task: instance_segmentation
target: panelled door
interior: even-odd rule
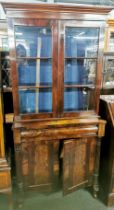
[[[63,193],[66,194],[70,193],[83,186],[87,186],[92,181],[91,178],[93,174],[94,170],[95,158],[96,142],[96,138],[94,137],[90,137],[92,138],[85,138],[77,139],[65,140],[64,143],[64,150],[63,169]]]

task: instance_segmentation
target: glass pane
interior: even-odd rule
[[[105,58],[104,71],[103,86],[107,88],[111,88],[113,86],[114,88],[114,56],[113,58],[109,57],[111,58]]]
[[[111,32],[110,34],[109,47],[109,51],[114,51],[114,32]]]
[[[113,6],[114,6],[114,4],[113,0],[112,1],[110,0],[54,0],[54,2],[61,3],[71,3],[78,4],[82,4],[89,5],[87,4],[92,5],[98,5],[102,6],[106,5],[110,6],[108,5]]]
[[[93,85],[95,84],[96,68],[96,60],[94,59],[66,59],[65,62],[65,71],[64,80],[65,84],[73,85],[74,84],[93,84]]]
[[[48,112],[52,112],[52,89],[50,88],[47,89],[43,88],[45,89],[29,90],[19,90],[20,107],[20,113],[31,113]]]
[[[80,89],[72,88],[65,88],[64,93],[64,111],[74,111],[83,110],[87,110],[93,108],[91,107],[92,93],[93,91],[85,89],[86,88],[81,89],[80,87]]]
[[[38,60],[40,59],[35,60],[31,60],[19,59],[18,62],[18,77],[19,85],[35,85],[33,86],[40,85],[51,85],[52,83],[52,63],[50,59],[44,60]]]
[[[16,52],[18,57],[51,57],[52,55],[52,44],[51,29],[47,27],[42,27],[24,26],[16,26],[15,29],[16,47]]]
[[[98,41],[99,29],[95,28],[84,28],[66,27],[65,34],[65,57],[97,57],[98,45]]]

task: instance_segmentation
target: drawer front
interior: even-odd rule
[[[78,126],[78,127],[59,128],[55,129],[44,129],[40,130],[36,129],[32,130],[25,130],[21,131],[21,140],[26,141],[27,138],[27,141],[33,139],[33,137],[35,141],[35,139],[42,140],[51,140],[49,139],[54,140],[55,138],[55,140],[75,138],[81,138],[85,136],[95,136],[97,135],[98,127],[96,126],[82,127]]]
[[[4,190],[8,190],[6,189],[11,187],[11,183],[10,170],[6,171],[0,171],[0,191]]]

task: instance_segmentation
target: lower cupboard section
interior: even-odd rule
[[[43,192],[46,191],[56,190],[58,187],[62,187],[64,194],[75,191],[78,188],[82,186],[92,185],[95,162],[96,140],[95,136],[90,138],[73,139],[61,140],[54,140],[50,141],[44,140],[32,141],[26,141],[21,143],[20,150],[16,151],[16,160],[17,170],[21,170],[18,174],[20,173],[20,178],[22,177],[23,186],[25,190],[32,189],[36,189]]]

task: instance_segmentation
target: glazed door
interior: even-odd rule
[[[64,150],[63,169],[63,190],[64,194],[67,194],[74,191],[79,188],[83,186],[87,186],[92,184],[92,178],[94,170],[95,157],[96,139],[91,137],[92,138],[88,138],[74,139],[64,141]]]
[[[23,20],[23,24],[18,20],[17,24],[13,26],[14,28],[14,40],[15,40],[14,44],[16,47],[15,58],[15,62],[13,58],[12,65],[13,88],[15,115],[19,115],[20,114],[22,118],[32,118],[40,117],[45,118],[56,116],[57,110],[57,79],[55,79],[57,68],[57,37],[55,33],[55,27],[57,31],[56,21],[40,20]],[[11,54],[14,55],[14,51],[12,49]],[[16,66],[16,72],[14,71]]]
[[[102,30],[97,23],[93,28],[93,23],[87,21],[83,22],[79,21],[66,21],[60,23],[60,48],[59,55],[61,59],[59,59],[59,73],[61,76],[59,82],[60,101],[59,103],[61,108],[60,111],[60,115],[65,116],[76,116],[76,112],[93,111],[91,110],[98,111],[98,104],[100,91],[101,81],[101,74],[102,76],[101,68],[102,70],[101,63],[102,63],[101,58],[101,47],[102,49],[101,41],[102,37],[101,35]]]

